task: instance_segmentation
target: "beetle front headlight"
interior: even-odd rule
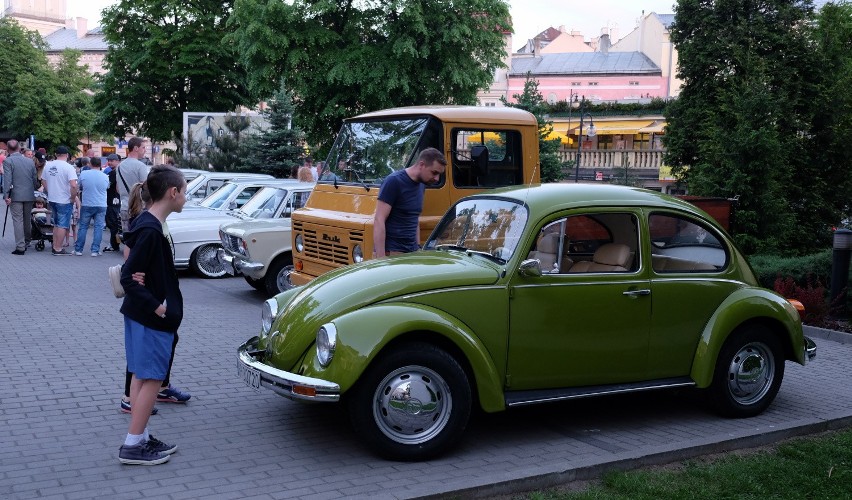
[[[268,334],[278,313],[278,301],[274,298],[270,298],[263,303],[262,310],[262,335]]]
[[[364,260],[362,248],[360,244],[356,244],[353,248],[352,253],[352,258],[354,263],[359,263],[363,261]]]
[[[302,253],[304,249],[304,242],[303,235],[301,234],[297,234],[295,238],[295,248],[297,252]]]
[[[337,337],[336,327],[331,322],[320,327],[317,333],[316,346],[317,358],[321,366],[324,368],[328,366],[332,360],[336,349]]]

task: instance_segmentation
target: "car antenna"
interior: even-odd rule
[[[525,194],[524,201],[524,205],[526,205],[527,200],[530,189],[531,189],[535,173],[539,167],[539,163],[537,161],[536,163],[530,177],[527,187],[527,191]]]

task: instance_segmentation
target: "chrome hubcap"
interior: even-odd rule
[[[452,410],[452,397],[447,384],[442,377],[432,370],[421,366],[406,366],[398,369],[386,376],[378,386],[374,396],[373,413],[375,421],[382,433],[395,442],[410,445],[424,443],[438,435],[446,426]]]
[[[197,250],[196,259],[198,268],[206,275],[210,277],[218,277],[223,276],[226,272],[224,265],[219,260],[217,256],[217,251],[219,247],[216,245],[206,245]]]
[[[293,269],[293,265],[288,265],[280,270],[276,277],[276,284],[279,292],[283,292],[292,288],[292,284],[290,280],[290,275]]]
[[[770,349],[764,343],[751,343],[742,347],[732,358],[728,371],[728,384],[730,392],[734,400],[743,405],[753,404],[763,398],[769,390],[775,377],[775,362]]]

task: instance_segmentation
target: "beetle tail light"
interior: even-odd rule
[[[804,313],[805,312],[805,308],[801,301],[800,301],[796,299],[787,299],[790,304],[798,311],[800,315]]]

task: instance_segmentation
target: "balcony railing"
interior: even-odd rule
[[[625,166],[640,169],[659,169],[662,163],[663,150],[605,150],[597,149],[587,150],[583,149],[580,154],[580,168],[621,168]],[[575,161],[577,156],[577,150],[559,150],[560,161]]]

